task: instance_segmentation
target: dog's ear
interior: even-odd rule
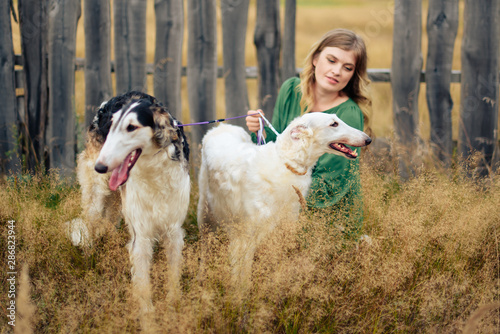
[[[154,141],[159,147],[165,149],[172,160],[180,160],[181,154],[184,153],[185,160],[189,158],[189,150],[186,138],[181,127],[178,126],[178,121],[175,120],[165,108],[157,108],[154,113],[155,128],[154,133]]]
[[[173,123],[174,121],[170,114],[163,108],[158,107],[153,111],[154,125],[155,123],[154,134],[154,139],[159,147],[166,147],[170,142],[175,141],[179,139]]]
[[[292,128],[290,132],[290,136],[292,140],[299,140],[307,136],[307,137],[311,135],[311,130],[304,124],[298,124]]]

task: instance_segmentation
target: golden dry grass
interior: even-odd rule
[[[372,243],[357,243],[343,239],[338,230],[325,222],[333,218],[302,213],[299,222],[280,225],[257,251],[253,270],[252,285],[249,295],[241,295],[231,286],[227,252],[227,239],[222,233],[200,238],[196,225],[197,190],[194,186],[190,210],[185,225],[187,231],[182,280],[182,299],[172,306],[166,303],[166,258],[162,248],[155,250],[152,278],[156,311],[150,327],[152,332],[201,333],[263,332],[290,333],[331,332],[345,333],[390,332],[421,333],[461,333],[476,309],[484,305],[490,305],[473,324],[480,333],[497,333],[500,329],[499,309],[491,304],[500,302],[500,244],[500,178],[495,176],[488,187],[482,187],[454,172],[449,177],[432,170],[425,170],[416,178],[402,184],[391,173],[381,172],[365,160],[362,167],[365,215],[363,232],[372,237]],[[15,219],[17,268],[29,267],[31,305],[35,308],[29,320],[36,333],[133,333],[141,329],[137,309],[130,294],[130,266],[126,247],[128,233],[124,227],[110,230],[95,242],[94,248],[86,252],[72,246],[66,235],[66,223],[80,214],[78,187],[61,183],[56,177],[25,177],[3,181],[0,190],[0,267],[6,272],[6,220]],[[0,304],[7,305],[6,280],[2,278]],[[10,332],[6,317],[1,317],[2,332]],[[18,302],[19,312],[30,306]],[[204,270],[200,271],[200,258],[204,259]]]

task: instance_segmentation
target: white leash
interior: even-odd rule
[[[264,135],[263,137],[263,132],[264,128],[262,118],[259,118],[259,129],[257,133],[257,145],[261,145],[266,144],[266,141]]]
[[[258,145],[264,144],[266,143],[265,139],[263,135],[263,130],[264,128],[262,120],[264,120],[264,121],[269,128],[276,134],[276,138],[277,137],[280,135],[272,125],[265,117],[262,113],[263,112],[258,111],[261,117],[259,119],[259,129],[257,135],[258,141]]]

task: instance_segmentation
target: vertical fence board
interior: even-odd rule
[[[245,66],[245,44],[247,28],[249,0],[221,0],[221,10],[223,45],[224,72],[225,90],[226,116],[231,117],[245,114],[249,108]],[[245,120],[242,118],[233,120],[232,123],[241,126],[245,126]]]
[[[114,26],[114,49],[115,63],[116,85],[116,93],[119,94],[132,90],[146,91],[147,87],[146,66],[146,0],[114,0],[113,8]]]
[[[426,94],[428,107],[430,116],[431,134],[430,139],[435,157],[442,163],[444,167],[449,167],[451,163],[453,145],[452,138],[452,117],[451,112],[453,107],[453,103],[450,92],[451,76],[454,46],[458,28],[458,0],[430,0],[429,5],[427,23],[428,45],[428,52],[426,66]]]
[[[48,19],[47,15],[49,0],[18,0],[24,80],[24,87],[25,113],[23,121],[23,126],[24,148],[28,170],[32,173],[46,168],[46,144],[45,139],[47,123],[48,109],[48,80],[47,41]]]
[[[459,129],[459,151],[464,158],[468,157],[476,151],[481,153],[482,158],[474,173],[478,175],[487,175],[495,160],[494,154],[498,147],[498,143],[499,73],[499,47],[500,3],[496,0],[488,0],[482,1],[466,0],[464,12],[464,30],[461,54],[462,69],[461,88],[460,122]]]
[[[77,23],[81,13],[80,0],[69,0],[65,1],[52,1],[49,10],[48,82],[49,88],[49,98],[47,140],[49,151],[49,158],[50,168],[58,169],[62,177],[68,177],[74,174],[76,147],[76,133],[75,98],[75,68],[76,34]]]
[[[85,122],[84,124],[86,128],[93,119],[96,110],[102,102],[109,99],[113,95],[111,78],[110,17],[110,5],[109,0],[84,0],[84,7],[85,52]]]
[[[187,67],[188,95],[191,121],[195,122],[214,119],[216,115],[216,98],[217,58],[216,41],[217,37],[216,32],[216,0],[187,0],[188,26],[188,44]],[[190,128],[192,146],[195,157],[195,163],[199,152],[198,147],[204,134],[208,131],[208,126],[195,126]]]
[[[257,50],[258,70],[258,92],[260,108],[264,111],[267,117],[271,120],[279,86],[280,33],[279,0],[257,0],[257,14],[254,41]]]
[[[282,83],[289,78],[296,75],[295,41],[296,23],[296,0],[286,0],[285,9],[284,24],[283,41],[282,62],[281,83]]]
[[[15,84],[14,61],[14,57],[11,22],[10,16],[11,12],[10,7],[10,1],[2,1],[0,4],[0,91],[0,101],[2,101],[2,105],[0,113],[0,174],[17,173],[20,171],[19,148],[17,141],[19,130],[19,125],[16,104]]]
[[[156,30],[156,39],[154,69],[154,94],[170,111],[175,117],[181,119],[182,106],[181,95],[182,45],[183,47],[184,21],[184,4],[183,0],[155,0]]]
[[[408,179],[415,171],[416,157],[416,147],[418,139],[418,98],[422,65],[421,44],[421,0],[395,0],[395,6],[394,19],[391,82],[393,97],[393,109],[394,125],[399,163],[399,171],[401,179]]]

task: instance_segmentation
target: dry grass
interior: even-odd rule
[[[363,333],[370,332],[461,333],[467,321],[479,307],[500,301],[499,279],[500,181],[497,175],[486,189],[456,173],[448,177],[432,170],[422,171],[421,176],[402,184],[392,174],[379,172],[365,160],[362,169],[365,212],[364,232],[372,237],[372,244],[347,241],[325,221],[332,218],[302,215],[299,222],[280,225],[257,252],[253,273],[253,284],[249,295],[242,296],[230,286],[230,269],[227,262],[227,239],[221,233],[200,239],[196,228],[195,205],[198,199],[195,187],[186,226],[187,232],[182,280],[183,298],[175,305],[166,304],[166,258],[161,248],[155,251],[152,274],[156,312],[150,328],[152,332],[213,333],[248,332],[308,333],[316,332]],[[36,310],[29,320],[37,333],[69,332],[74,333],[135,332],[141,328],[130,292],[130,266],[126,247],[128,233],[125,228],[111,229],[87,253],[72,246],[66,235],[66,222],[80,213],[78,188],[61,182],[54,177],[26,177],[4,181],[0,190],[0,268],[6,268],[6,221],[13,218],[16,222],[18,271],[23,266],[28,266],[31,285],[31,302]],[[477,326],[480,333],[500,332],[499,308],[490,306],[479,318],[474,315],[470,328]],[[6,278],[2,278],[0,304],[6,305]],[[3,316],[0,322],[3,333],[11,330]],[[200,271],[200,258],[204,259],[204,270]]]

